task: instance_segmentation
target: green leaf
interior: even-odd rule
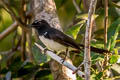
[[[29,80],[29,78],[31,78],[36,72],[39,71],[40,66],[39,65],[35,65],[29,62],[27,62],[24,66],[21,67],[17,72],[14,72],[14,74],[13,75],[16,75],[16,76],[13,77],[24,77],[24,78],[27,78],[27,80]],[[17,75],[16,75],[17,74]],[[25,80],[26,80],[26,79]]]
[[[104,44],[103,40],[98,40],[94,41],[91,41],[91,46],[93,46],[99,48],[104,48]]]
[[[36,76],[37,78],[41,78],[40,80],[44,80],[45,79],[41,79],[45,77],[49,78],[48,77],[51,73],[51,71],[49,70],[39,70],[41,71],[37,72]]]
[[[118,52],[118,49],[119,51],[120,47],[116,47],[118,48],[114,48],[114,52],[117,56]]]
[[[116,44],[116,40],[118,36],[118,32],[120,31],[120,18],[116,20],[116,21],[111,24],[108,30],[108,40],[107,47],[111,52],[113,50]]]
[[[36,46],[34,45],[32,48],[34,59],[36,63],[40,63],[48,61],[47,60],[47,56],[41,53],[40,49]]]
[[[99,72],[96,76],[96,80],[101,80],[99,79],[103,76],[103,72]]]
[[[79,20],[80,19],[87,20],[88,18],[88,14],[80,14],[76,16]],[[94,16],[93,14],[94,19],[98,17],[99,16],[95,14]]]
[[[77,25],[84,24],[86,23],[86,20],[82,20],[78,22]]]
[[[110,58],[110,64],[114,64],[117,63],[118,59],[120,56],[120,55],[112,55]]]
[[[93,52],[92,51],[91,56],[92,64],[94,65],[96,61],[103,61],[104,60],[104,56]]]
[[[83,25],[76,25],[74,26],[73,26],[69,29],[68,30],[66,33],[70,35],[71,35],[75,40],[79,31],[82,26]]]
[[[22,62],[20,57],[16,57],[14,61],[13,60],[9,66],[9,70],[13,72],[19,70],[20,69],[22,64],[24,63]]]

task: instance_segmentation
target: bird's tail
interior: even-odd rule
[[[103,49],[98,48],[91,46],[90,48],[92,52],[95,52],[101,54],[110,53],[110,51]],[[79,44],[80,47],[83,52],[84,50],[84,45],[83,44]],[[80,50],[75,50],[71,52],[80,53]]]

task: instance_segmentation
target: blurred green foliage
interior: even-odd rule
[[[15,52],[12,57],[12,59],[8,59],[7,60],[8,55],[0,55],[0,67],[1,65],[0,71],[0,75],[4,76],[3,77],[3,78],[7,77],[7,78],[11,77],[17,80],[16,78],[20,78],[22,77],[27,80],[28,79],[34,76],[35,76],[36,80],[53,80],[52,73],[51,75],[50,69],[47,62],[51,59],[40,52],[39,49],[35,46],[33,46],[33,50],[32,48],[34,59],[35,57],[34,63],[30,63],[25,61],[21,61],[21,53],[19,52]],[[62,26],[66,34],[67,34],[74,38],[79,43],[84,43],[84,35],[87,17],[87,13],[85,12],[83,7],[83,3],[82,2],[80,6],[81,12],[80,14],[77,14],[76,10],[72,2],[72,0],[55,0],[58,15]],[[108,38],[108,48],[112,53],[116,53],[110,56],[109,63],[110,64],[109,69],[112,63],[113,64],[117,63],[117,62],[120,57],[119,53],[120,47],[119,49],[120,41],[120,33],[119,35],[120,29],[120,14],[119,16],[120,5],[117,4],[119,3],[111,2],[110,1],[109,8],[109,19]],[[92,38],[91,42],[91,46],[93,46],[99,48],[104,48],[104,8],[102,7],[96,9],[95,19],[96,27],[93,27]],[[104,56],[97,53],[93,53],[92,51],[91,55],[92,63],[92,67],[96,67],[95,68],[92,68],[91,76],[92,80],[101,80],[99,79],[103,76],[103,72],[99,72],[97,69],[95,63],[98,61],[102,61],[104,60]],[[3,9],[3,5],[0,4],[0,33],[1,33],[11,25],[13,21],[12,20],[11,16]],[[15,46],[13,46],[13,38],[15,35],[13,31],[11,34],[10,34],[2,40],[0,42],[0,52],[11,50],[10,49]],[[7,0],[9,1],[11,6],[14,10],[17,16],[21,13],[19,11],[20,9],[21,0]],[[77,55],[73,63],[75,64],[73,65],[79,65],[81,61],[82,63],[83,57],[83,53],[78,55]],[[80,20],[71,26],[67,26],[72,22],[72,20],[75,16],[75,20]],[[21,35],[21,31],[19,27],[18,30],[18,35]],[[79,76],[77,79],[78,80],[82,80]],[[29,10],[29,3],[28,3],[27,7]],[[10,60],[10,64],[8,66],[8,61]],[[79,4],[79,0],[77,0],[77,4]],[[73,53],[71,56],[72,59],[73,55]],[[48,68],[46,69],[44,71],[44,68]],[[29,1],[26,0],[26,2],[29,2]]]
[[[10,25],[12,22],[11,16],[3,9],[0,9],[0,33],[5,30],[9,25],[10,27]],[[12,46],[11,41],[12,43],[13,33],[9,35],[3,40],[1,41],[0,42],[1,47],[0,45],[0,51],[2,51],[9,50]],[[8,46],[8,44],[9,44],[9,45]],[[6,48],[6,46],[7,46],[7,47]]]

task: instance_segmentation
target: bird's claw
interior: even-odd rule
[[[41,52],[45,54],[47,53],[45,52],[50,50],[46,48]]]
[[[63,64],[65,60],[65,58],[63,58],[61,59],[62,63]]]

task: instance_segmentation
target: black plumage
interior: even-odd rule
[[[59,43],[62,45],[66,46],[67,47],[71,47],[76,49],[80,49],[79,45],[74,41],[75,40],[70,37],[66,35],[62,32],[61,31],[56,29],[52,27],[50,27],[50,25],[44,20],[42,20],[40,21],[37,20],[33,22],[32,25],[35,29],[36,27],[36,29],[38,32],[40,36],[44,35],[44,37]],[[47,33],[47,34],[44,33],[48,32]]]
[[[58,50],[63,49],[62,47],[66,48],[65,49],[65,50],[70,47],[74,50],[74,49],[78,51],[76,52],[80,52],[82,50],[83,52],[84,47],[85,46],[81,44],[77,44],[74,40],[75,39],[73,39],[62,32],[61,31],[50,26],[47,21],[43,20],[36,20],[30,25],[33,27],[38,31],[39,35],[40,38],[43,43],[49,48],[49,47],[54,50],[57,50],[58,47],[60,49]],[[110,52],[106,50],[93,47],[91,47],[91,50],[94,52],[101,53],[101,54]]]

